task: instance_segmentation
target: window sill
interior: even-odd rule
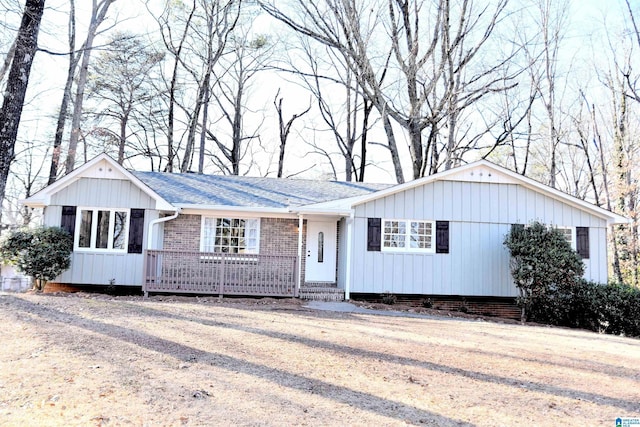
[[[200,262],[218,262],[225,261],[238,262],[257,263],[259,260],[259,256],[256,254],[252,254],[248,256],[235,256],[233,253],[228,255],[200,255]]]

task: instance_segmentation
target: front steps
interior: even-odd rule
[[[306,300],[332,302],[337,302],[344,301],[344,289],[339,289],[335,283],[311,283],[307,282],[302,285],[300,289],[299,298]]]

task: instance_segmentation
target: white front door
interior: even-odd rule
[[[336,282],[336,261],[337,239],[337,221],[317,221],[307,220],[306,250],[305,281],[310,282]]]

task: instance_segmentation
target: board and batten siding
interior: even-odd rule
[[[511,224],[526,224],[537,221],[558,226],[577,227],[589,227],[590,258],[585,260],[585,278],[603,283],[607,281],[606,221],[587,212],[517,184],[452,181],[436,181],[356,206],[355,210],[351,280],[351,293],[379,293],[490,296],[517,296],[517,289],[513,284],[509,270],[509,254],[503,243],[504,237],[510,230]],[[449,254],[396,253],[367,251],[367,218],[436,220],[449,221]]]
[[[149,222],[158,218],[158,213],[155,209],[156,202],[133,183],[127,180],[82,178],[51,196],[51,204],[44,209],[44,224],[48,226],[60,226],[62,206],[145,209],[143,245],[146,242]],[[143,274],[143,254],[86,252],[73,252],[70,269],[54,280],[58,283],[66,283],[78,285],[109,285],[112,280],[115,285],[142,286]]]

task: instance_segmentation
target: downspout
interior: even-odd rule
[[[154,225],[164,222],[172,220],[178,217],[180,212],[180,208],[176,208],[174,214],[170,216],[158,218],[150,222],[148,227],[147,246],[145,251],[145,255],[143,259],[143,274],[142,287],[144,298],[148,297],[148,292],[146,288],[147,279],[148,259],[148,255],[146,251],[151,249],[153,242],[153,229]]]
[[[151,249],[151,248],[153,241],[153,226],[160,223],[172,220],[178,217],[179,214],[181,210],[180,208],[176,208],[176,210],[174,214],[170,216],[165,217],[161,217],[157,219],[153,220],[149,223],[148,230],[147,249]]]
[[[352,256],[353,230],[355,214],[354,210],[352,209],[349,217],[346,222],[347,224],[347,234],[346,251],[345,280],[345,300],[350,300],[351,275]]]

